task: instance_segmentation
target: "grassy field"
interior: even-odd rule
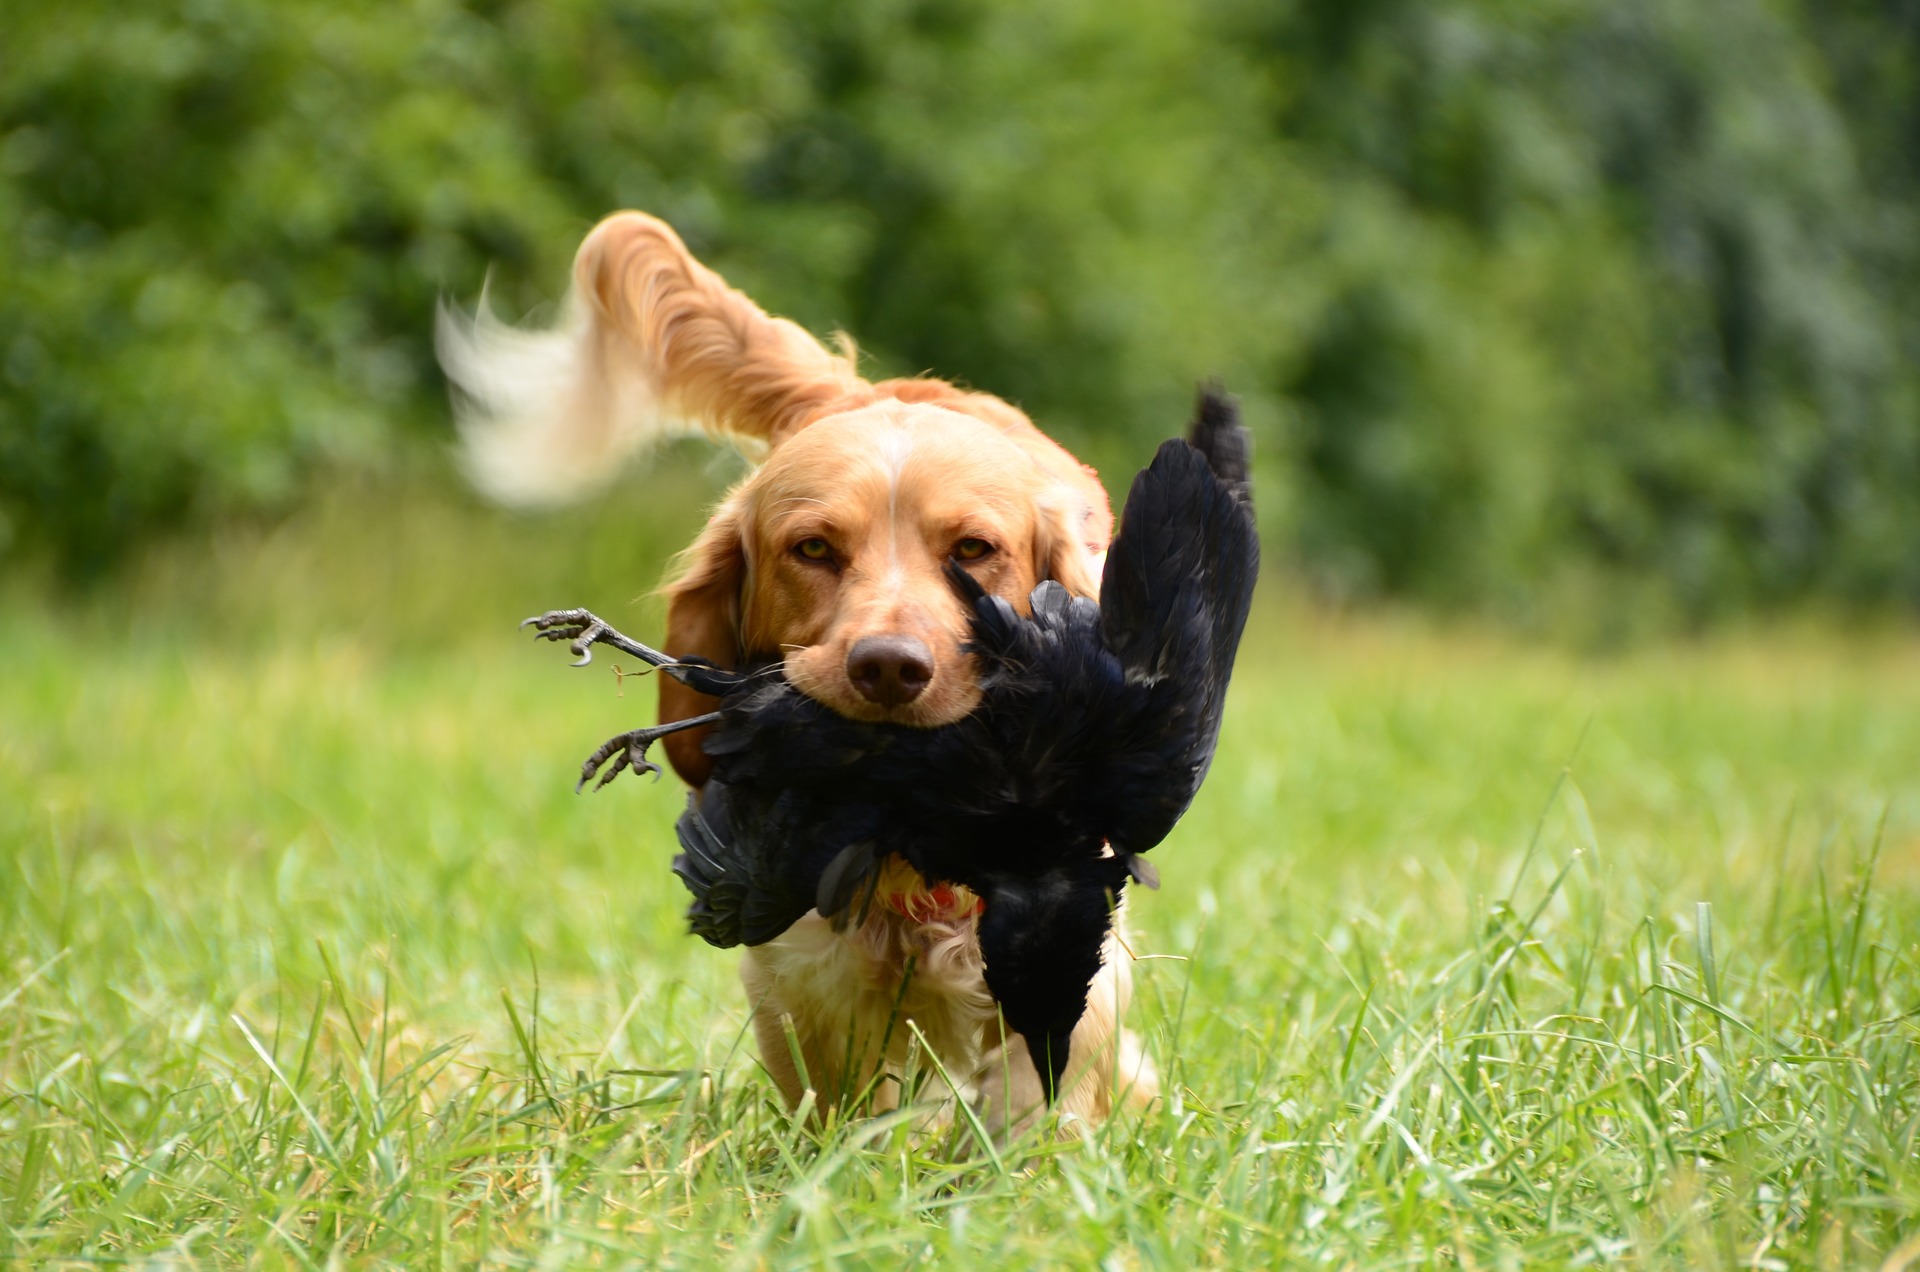
[[[570,792],[578,760],[606,735],[651,717],[651,688],[576,670],[513,632],[525,612],[578,603],[657,631],[651,602],[630,603],[695,523],[708,479],[680,460],[615,508],[519,523],[440,497],[346,496],[289,524],[152,556],[126,584],[55,607],[27,580],[0,591],[0,1260],[466,1264],[1154,1266],[1907,1266],[1920,1249],[1920,641],[1781,629],[1596,659],[1388,616],[1335,619],[1270,594],[1244,654],[1220,762],[1196,809],[1155,857],[1167,884],[1135,905],[1139,1026],[1167,1080],[1157,1108],[1070,1139],[988,1148],[965,1127],[917,1132],[905,1117],[795,1126],[755,1064],[732,956],[685,936],[670,860],[677,789],[624,780],[593,798]]]

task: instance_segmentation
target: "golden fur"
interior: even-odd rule
[[[632,211],[604,220],[581,245],[563,323],[552,332],[518,332],[481,315],[469,326],[442,314],[440,356],[461,393],[469,472],[491,494],[521,503],[557,499],[607,479],[622,459],[664,432],[689,426],[730,440],[764,462],[723,499],[668,586],[667,650],[724,664],[778,657],[794,686],[845,716],[930,728],[972,711],[980,694],[965,654],[966,616],[940,570],[963,542],[968,567],[988,590],[1022,607],[1035,584],[1052,577],[1080,596],[1097,595],[1099,564],[1112,530],[1112,514],[1097,478],[1007,402],[929,378],[869,382],[858,375],[850,343],[831,351],[794,323],[771,317],[695,259],[665,223]],[[931,909],[917,875],[896,868],[864,922],[838,934],[816,913],[747,955],[742,968],[763,1061],[789,1102],[867,1092],[884,1108],[911,1036],[895,1014],[911,1019],[995,1126],[1005,1131],[1036,1114],[1039,1081],[1018,1037],[1006,1046],[982,976],[972,897],[949,892]],[[1105,1116],[1117,1091],[1142,1102],[1155,1092],[1154,1071],[1119,1022],[1131,992],[1127,960],[1113,940],[1080,1025],[1061,1109],[1087,1117]],[[851,677],[849,651],[868,637],[917,641],[929,654],[925,685],[907,702],[874,701]],[[711,774],[695,731],[665,739],[673,768],[696,788]],[[712,709],[714,702],[663,676],[659,719],[668,723]]]

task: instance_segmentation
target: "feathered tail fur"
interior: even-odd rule
[[[831,351],[798,325],[769,315],[695,259],[672,228],[645,213],[625,212],[607,218],[586,238],[575,259],[572,287],[556,327],[529,331],[498,321],[483,304],[471,319],[443,305],[437,325],[438,357],[455,388],[467,470],[477,486],[495,499],[518,504],[552,503],[575,497],[613,478],[626,458],[673,432],[707,432],[756,456],[843,400],[872,392],[856,372],[850,344]]]

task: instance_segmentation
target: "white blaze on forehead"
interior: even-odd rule
[[[897,586],[904,581],[899,552],[900,527],[898,523],[899,507],[898,497],[901,477],[913,448],[913,435],[909,426],[895,414],[876,447],[878,461],[885,470],[888,484],[887,528],[888,540],[886,568],[889,584]]]

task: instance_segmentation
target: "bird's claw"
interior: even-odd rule
[[[576,784],[576,793],[583,791],[593,781],[595,791],[604,787],[623,771],[630,769],[636,774],[651,772],[657,782],[662,769],[646,757],[650,744],[669,730],[642,728],[619,735],[602,744],[582,765],[580,781]]]
[[[587,609],[574,608],[549,611],[523,620],[519,627],[534,627],[536,639],[567,642],[570,651],[577,656],[573,666],[585,666],[591,663],[593,644],[606,644],[640,659],[653,667],[676,667],[678,662],[670,656],[631,639]]]
[[[522,620],[521,627],[536,627],[535,639],[569,642],[570,651],[576,655],[574,666],[587,666],[592,660],[591,645],[614,629],[588,610],[577,608],[551,611]]]
[[[598,775],[594,790],[604,787],[621,772],[630,768],[636,773],[652,772],[657,780],[663,770],[647,758],[647,751],[653,742],[669,734],[714,724],[720,719],[720,712],[712,712],[646,728],[636,729],[616,736],[603,743],[582,765],[580,781],[576,784],[576,794]]]

